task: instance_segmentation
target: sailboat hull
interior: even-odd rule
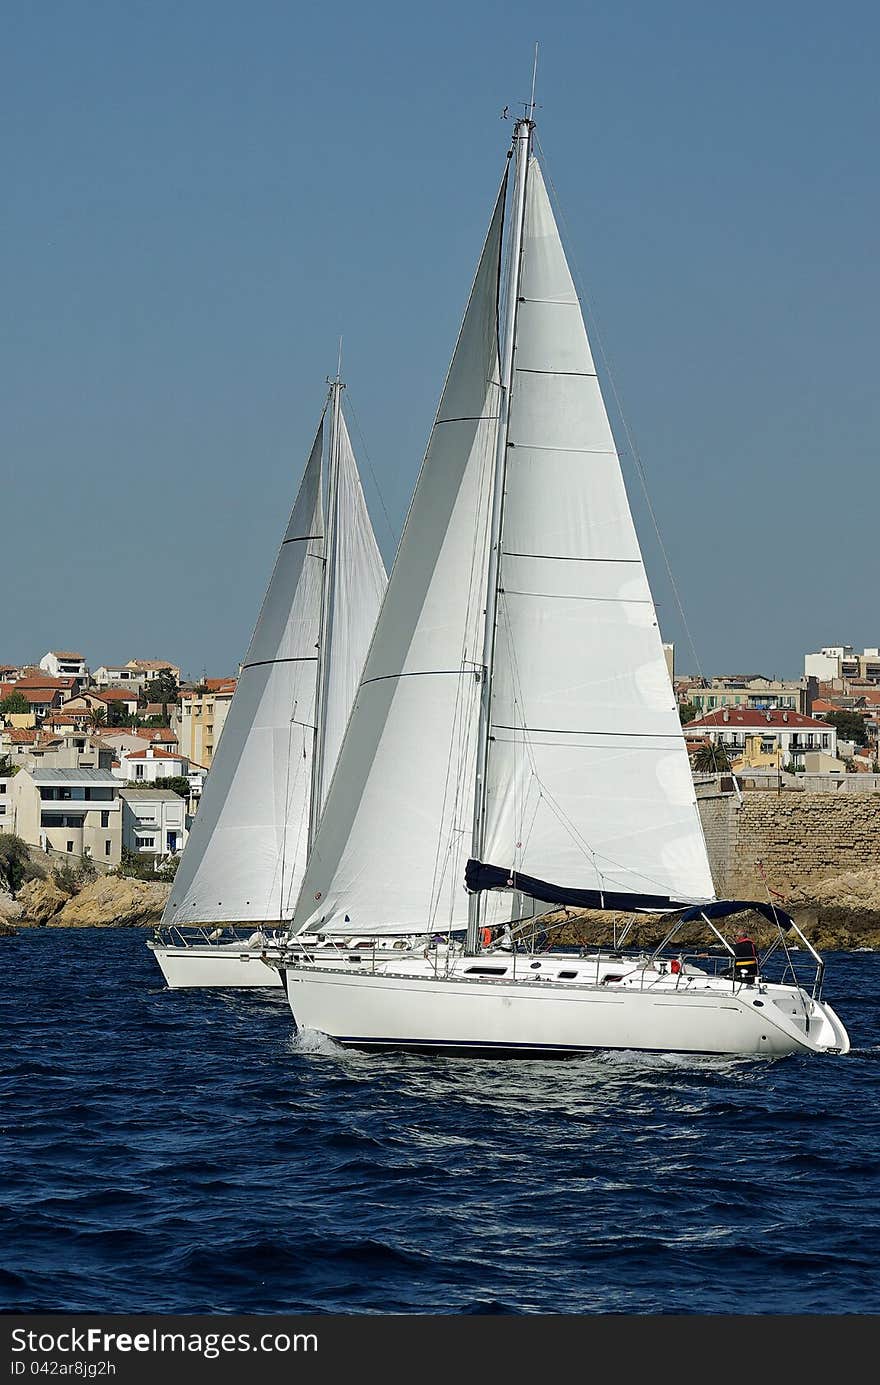
[[[478,980],[463,976],[403,974],[388,967],[354,976],[296,964],[285,968],[288,998],[298,1027],[319,1030],[342,1044],[360,1048],[417,1050],[474,1056],[563,1057],[595,1050],[607,1050],[770,1057],[796,1053],[847,1052],[849,1037],[832,1009],[793,986],[736,987],[708,978],[679,987],[661,977],[644,986],[609,984],[569,984],[555,979]]]
[[[280,988],[282,984],[279,972],[261,960],[260,951],[236,945],[166,946],[149,942],[169,989],[210,988],[227,988],[232,989],[266,987]]]
[[[280,968],[283,958],[311,961],[317,951],[321,956],[321,966],[333,970],[372,963],[381,952],[397,953],[415,948],[420,954],[429,940],[422,935],[377,940],[359,937],[318,939],[312,935],[302,935],[298,940],[302,953],[291,953],[289,944],[271,940],[254,943],[166,943],[151,940],[146,944],[154,954],[170,989],[208,988],[233,989],[271,986],[280,989],[283,984]]]

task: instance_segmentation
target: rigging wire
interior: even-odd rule
[[[359,450],[364,456],[392,543],[392,550],[396,551],[400,536],[395,534],[369,453],[363,431],[351,397],[351,390],[347,388],[346,393],[345,404],[355,426],[359,441]]]

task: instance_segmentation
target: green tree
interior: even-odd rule
[[[88,716],[88,725],[93,729],[97,729],[105,725],[107,721],[107,712],[104,706],[100,705],[90,709]]]
[[[1,833],[0,838],[0,887],[13,893],[17,892],[25,881],[37,873],[32,866],[27,845],[20,837],[11,833]]]
[[[696,705],[690,702],[679,704],[679,715],[681,724],[686,724],[695,719],[698,714],[698,709]]]
[[[702,772],[717,773],[728,772],[731,768],[730,762],[725,747],[720,743],[713,744],[709,743],[700,747],[696,753],[693,763],[695,768]]]
[[[160,703],[163,709],[163,715],[167,721],[169,704],[176,704],[179,699],[179,691],[177,681],[171,670],[167,668],[159,671],[155,678],[148,683],[146,690],[149,696],[149,700]]]
[[[184,776],[175,776],[171,777],[162,777],[155,780],[155,787],[163,789],[167,789],[177,794],[185,800],[188,800],[190,791],[189,781]]]
[[[839,738],[853,742],[858,745],[863,746],[868,743],[868,738],[864,716],[857,712],[841,710],[828,713],[823,715],[822,720],[836,728]]]
[[[20,714],[27,714],[30,710],[30,705],[22,693],[12,690],[0,703],[0,713],[5,715]]]

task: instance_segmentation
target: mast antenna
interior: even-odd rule
[[[534,120],[535,102],[536,80],[538,60],[538,52],[539,46],[537,41],[535,47],[531,96],[528,112],[528,119],[533,122]]]

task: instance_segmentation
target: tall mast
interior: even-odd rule
[[[336,573],[337,488],[340,442],[340,427],[341,395],[345,387],[341,379],[341,346],[340,342],[340,359],[335,379],[329,381],[331,422],[328,456],[328,489],[327,518],[325,526],[323,583],[320,618],[314,741],[312,766],[308,842],[309,854],[316,834],[321,808],[323,779],[324,739],[323,728],[330,671],[330,649],[332,641],[332,615]]]
[[[505,482],[509,436],[510,401],[521,276],[521,265],[527,182],[533,122],[530,116],[517,121],[512,144],[516,160],[511,222],[511,237],[505,289],[505,319],[501,368],[500,410],[494,470],[489,556],[482,664],[483,668],[477,749],[475,790],[471,856],[482,862],[485,832],[486,798],[492,682],[495,650]],[[482,894],[474,891],[469,897],[467,952],[478,951]]]

